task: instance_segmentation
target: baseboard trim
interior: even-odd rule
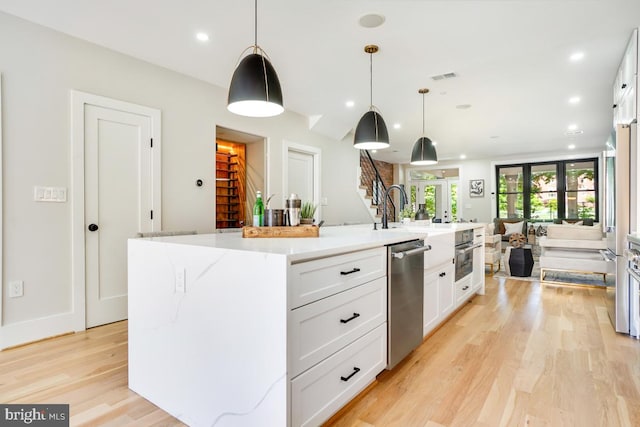
[[[74,328],[74,316],[72,312],[55,315],[17,323],[3,325],[0,329],[0,350],[2,350],[61,335],[79,331]]]

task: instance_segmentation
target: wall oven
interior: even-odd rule
[[[474,239],[473,230],[469,229],[470,230],[460,230],[455,232],[455,281],[457,282],[472,273],[473,269],[473,253],[475,248],[483,245],[480,244],[474,245],[473,241]]]
[[[632,236],[628,236],[628,248],[625,252],[625,256],[627,263],[626,269],[628,282],[629,296],[629,323],[630,327],[629,334],[634,337],[640,338],[640,240]]]

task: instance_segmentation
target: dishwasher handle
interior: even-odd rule
[[[391,256],[398,259],[402,259],[406,256],[410,256],[423,253],[424,252],[431,250],[431,246],[430,245],[426,245],[417,248],[405,251],[399,252],[392,252]]]

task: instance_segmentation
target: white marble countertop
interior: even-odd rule
[[[415,239],[428,238],[428,235],[447,233],[463,229],[477,228],[484,225],[479,223],[434,224],[429,225],[404,225],[393,222],[388,230],[380,230],[380,224],[374,232],[372,224],[320,227],[320,237],[316,238],[242,238],[239,232],[145,238],[144,240],[175,244],[223,249],[284,255],[292,262],[378,247]]]

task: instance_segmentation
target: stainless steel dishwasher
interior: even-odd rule
[[[431,249],[430,245],[425,246],[423,240],[414,240],[388,246],[388,357],[387,370],[392,369],[423,341],[423,306],[424,284],[424,252]]]

